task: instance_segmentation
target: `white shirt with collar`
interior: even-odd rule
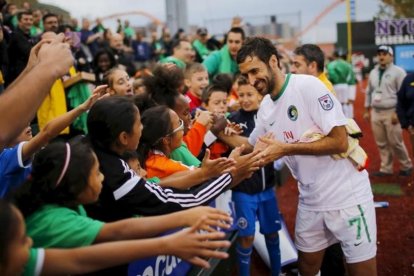
[[[258,138],[271,131],[277,140],[287,143],[298,143],[304,132],[312,128],[319,128],[324,135],[328,135],[333,127],[346,125],[347,120],[342,111],[341,105],[338,101],[320,80],[312,76],[306,75],[287,75],[284,88],[275,101],[271,99],[270,95],[265,96],[258,112],[258,117],[255,128],[249,138],[249,143],[254,145]],[[297,155],[283,157],[287,165],[298,182],[299,190],[299,207],[307,210],[318,211],[336,210],[346,208],[369,201],[373,198],[367,171],[359,172],[348,159],[335,160],[329,155]]]

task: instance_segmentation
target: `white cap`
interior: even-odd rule
[[[382,45],[378,47],[377,52],[384,52],[389,54],[393,56],[394,55],[393,50],[390,46],[384,45]]]

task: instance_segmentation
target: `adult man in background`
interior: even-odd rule
[[[59,22],[57,14],[49,13],[43,16],[43,22],[44,32],[49,32],[58,33],[59,29]]]
[[[410,136],[411,144],[411,148],[412,152],[411,153],[414,157],[414,73],[410,73],[405,77],[401,86],[397,94],[397,109],[396,109],[398,117],[400,123],[402,128],[407,130]]]
[[[33,20],[33,24],[30,31],[30,35],[33,37],[36,37],[40,35],[44,30],[43,23],[42,19],[43,15],[40,9],[37,9],[32,11]]]
[[[191,43],[186,40],[182,39],[178,39],[180,40],[174,40],[172,44],[172,55],[167,57],[160,62],[165,63],[173,63],[179,68],[183,70],[186,68],[187,64],[191,63],[193,55]]]
[[[35,44],[35,40],[30,36],[30,30],[33,24],[33,17],[31,12],[27,11],[23,11],[18,13],[17,17],[18,21],[18,26],[12,34],[10,40],[8,48],[9,63],[8,72],[6,75],[6,86],[13,82],[26,66],[29,57],[30,51],[34,44]]]
[[[332,83],[329,80],[324,72],[324,68],[325,58],[324,54],[320,48],[316,45],[312,44],[305,44],[298,47],[294,50],[294,54],[291,66],[291,73],[296,74],[302,74],[311,75],[316,77],[324,83],[328,90],[335,94]]]
[[[124,38],[122,34],[118,33],[114,33],[110,38],[110,43],[109,41],[110,48],[118,64],[125,66],[125,70],[126,70],[129,76],[134,76],[136,71],[135,65],[133,61],[134,61],[134,58],[132,49],[124,44]]]
[[[373,173],[373,175],[378,177],[389,176],[393,175],[393,156],[395,154],[400,164],[399,176],[411,176],[413,167],[403,140],[402,133],[402,129],[398,119],[396,111],[397,101],[397,92],[400,88],[406,74],[403,69],[393,64],[393,50],[390,46],[382,45],[377,49],[378,64],[370,73],[366,93],[364,119],[371,119],[371,125],[375,140],[380,153],[381,163],[379,171]]]
[[[344,59],[345,53],[338,50],[333,54],[334,60],[327,65],[328,77],[334,87],[337,97],[340,102],[342,106],[343,111],[346,117],[353,118],[353,103],[355,99],[355,86],[350,86],[355,84],[355,79],[353,70],[351,65]]]
[[[208,48],[207,43],[209,38],[208,37],[208,32],[206,28],[199,28],[196,33],[197,34],[197,38],[193,41],[192,45],[194,49],[196,52],[196,61],[200,63],[204,61],[207,58],[211,51]]]
[[[240,49],[245,38],[245,34],[242,28],[238,27],[234,27],[227,33],[226,40],[226,45],[219,50],[213,52],[203,61],[203,65],[207,68],[210,78],[211,79],[216,75],[220,73],[230,73],[232,76],[239,72],[239,68],[236,59],[237,54]]]

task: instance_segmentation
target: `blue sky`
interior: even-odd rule
[[[313,19],[335,0],[205,0],[201,1],[193,0],[187,0],[188,6],[188,20],[191,25],[207,26],[213,32],[219,32],[218,26],[227,24],[229,18],[237,15],[243,17],[245,22],[249,22],[258,24],[268,22],[269,15],[278,15],[279,21],[288,21],[295,26],[301,24],[302,28],[306,27]],[[71,12],[72,16],[79,18],[84,17],[94,18],[101,17],[115,13],[140,10],[145,11],[165,21],[165,0],[56,0],[42,0],[39,2],[53,4],[61,7]],[[316,42],[334,42],[336,39],[336,23],[346,21],[346,6],[343,2],[333,10],[328,15],[321,19],[317,26],[309,31],[303,38],[303,42],[315,43]],[[356,19],[359,21],[371,20],[378,10],[379,0],[356,0]],[[129,19],[135,25],[141,25],[150,22],[146,18],[138,16],[130,16],[122,19]],[[113,26],[114,22],[108,22],[108,26]]]

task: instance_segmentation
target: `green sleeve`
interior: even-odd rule
[[[327,68],[328,78],[332,83],[333,84],[337,84],[338,82],[338,76],[335,69],[335,61],[333,61],[327,65]]]
[[[193,43],[192,45],[195,50],[197,51],[200,56],[202,60],[205,60],[208,56],[210,53],[209,49],[199,40],[197,38]]]
[[[147,182],[154,183],[156,184],[160,182],[160,179],[157,177],[153,177],[145,180],[147,180]]]
[[[41,274],[44,262],[44,256],[45,254],[44,249],[40,248],[39,249],[31,248],[29,254],[29,259],[25,266],[23,274],[25,276],[32,276],[36,275],[36,276]]]
[[[352,64],[347,63],[349,64],[349,75],[348,84],[351,85],[355,85],[357,83],[354,71],[353,70]]]
[[[174,161],[179,161],[188,166],[192,166],[199,167],[201,163],[189,150],[186,144],[183,142],[180,147],[171,152],[171,156],[170,154],[171,159],[176,160]]]
[[[27,218],[26,223],[28,236],[32,238],[35,247],[43,247],[47,248],[51,247],[64,248],[70,248],[91,245],[95,240],[104,224],[103,222],[92,219],[86,216],[86,213],[81,205],[77,211],[68,208],[57,206],[47,206],[43,208]]]
[[[209,55],[203,62],[202,64],[205,66],[208,72],[210,77],[211,77],[217,74],[218,72],[221,60],[220,53],[219,51],[215,51]]]
[[[186,66],[186,64],[182,61],[178,59],[173,57],[174,56],[170,56],[164,59],[160,60],[160,63],[173,63],[179,68],[185,70]]]

